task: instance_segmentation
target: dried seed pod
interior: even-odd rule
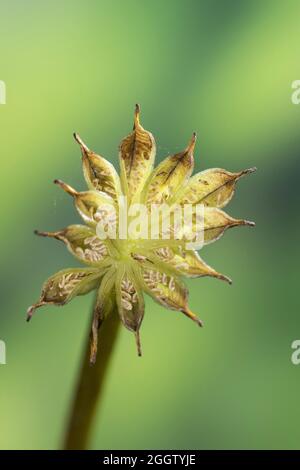
[[[201,259],[199,255],[196,251],[184,249],[182,246],[174,247],[165,246],[154,250],[154,255],[156,259],[156,264],[161,264],[162,269],[169,269],[174,270],[177,275],[189,277],[201,277],[208,276],[223,280],[231,284],[232,282],[230,278],[216,271]]]
[[[139,331],[144,315],[144,302],[143,295],[137,281],[136,276],[129,266],[127,266],[117,272],[115,285],[117,305],[120,317],[125,327],[131,331],[134,332],[136,340],[138,355],[141,356],[141,346],[140,342]]]
[[[236,219],[230,216],[220,209],[212,207],[204,207],[203,216],[199,221],[194,213],[191,225],[185,225],[177,235],[181,238],[190,242],[194,242],[199,235],[203,232],[203,244],[205,245],[217,241],[224,233],[228,229],[237,226],[245,225],[254,227],[255,223],[244,219]]]
[[[153,172],[144,191],[144,198],[148,207],[152,204],[161,204],[167,202],[182,185],[186,184],[193,170],[194,164],[193,152],[194,150],[196,139],[196,135],[194,132],[191,140],[185,150],[172,156],[170,156],[161,162]]]
[[[82,153],[83,173],[88,186],[92,191],[93,189],[105,193],[113,199],[116,204],[121,192],[120,179],[113,165],[101,156],[90,150],[77,133],[75,133],[74,136],[75,140],[79,143]]]
[[[180,311],[197,323],[200,327],[203,325],[202,321],[190,310],[187,304],[188,300],[188,291],[182,281],[174,275],[171,275],[166,273],[154,266],[145,266],[147,265],[141,267],[141,277],[144,289],[155,301],[169,309]]]
[[[35,310],[40,307],[49,304],[53,304],[59,306],[64,305],[77,295],[83,295],[89,292],[95,288],[99,282],[99,279],[102,273],[99,269],[85,268],[69,268],[71,269],[66,269],[59,272],[50,277],[44,284],[42,288],[42,292],[40,298],[37,303],[29,307],[27,314],[27,320],[30,320]]]
[[[100,239],[90,227],[79,225],[72,225],[64,229],[56,232],[52,232],[34,231],[37,235],[46,237],[55,238],[64,242],[67,246],[70,252],[77,258],[84,263],[93,266],[105,266],[111,264],[111,257],[109,256],[108,243]]]
[[[55,238],[64,242],[69,250],[76,258],[90,267],[85,269],[66,269],[50,277],[44,284],[39,301],[28,309],[27,319],[30,319],[36,308],[49,304],[63,305],[76,296],[98,289],[91,330],[91,364],[96,361],[98,342],[98,330],[110,311],[117,305],[121,320],[125,327],[135,334],[138,353],[142,354],[139,333],[144,313],[143,292],[149,294],[160,304],[170,309],[180,311],[201,326],[202,322],[188,307],[188,291],[180,277],[194,277],[209,276],[225,280],[230,283],[230,279],[214,270],[203,261],[194,249],[200,241],[205,245],[219,239],[229,227],[255,224],[246,220],[233,218],[220,209],[227,204],[234,194],[236,183],[242,176],[254,172],[252,168],[236,173],[216,168],[199,173],[190,178],[194,163],[193,155],[196,139],[195,133],[184,151],[166,158],[151,173],[155,155],[155,142],[153,136],[140,125],[140,108],[136,105],[133,132],[123,139],[119,148],[121,175],[120,180],[112,165],[99,155],[90,150],[76,133],[75,138],[81,147],[84,174],[89,190],[81,193],[59,179],[54,182],[73,197],[76,208],[87,226],[72,225],[62,230],[51,232],[35,232],[42,236]],[[125,203],[118,195],[126,195],[128,204],[143,201],[146,217],[153,204],[165,204],[171,222],[164,228],[167,217],[162,211],[155,222],[151,219],[146,231],[148,236],[142,240],[130,233],[130,240],[118,232],[118,216],[122,215]],[[188,203],[193,210],[190,218],[183,218],[183,223],[179,223],[176,208],[181,211]],[[158,238],[147,238],[158,221]],[[202,203],[203,212],[193,211]],[[101,238],[102,228],[109,237]],[[127,213],[132,217],[129,206]]]
[[[111,267],[104,275],[101,281],[100,287],[97,294],[97,298],[94,307],[93,318],[90,337],[91,338],[90,345],[90,363],[95,364],[97,355],[98,347],[98,331],[106,317],[111,311],[113,307],[113,299],[115,295],[114,289],[115,279],[116,272],[114,267]]]
[[[225,207],[232,198],[234,194],[237,181],[244,176],[254,172],[257,168],[253,167],[236,173],[232,173],[220,168],[209,169],[199,173],[190,178],[190,180],[186,187],[182,189],[174,199],[178,204],[202,204],[206,206],[220,208]]]
[[[107,213],[116,214],[116,210],[115,206],[111,197],[104,193],[99,191],[92,191],[78,192],[69,185],[60,180],[56,179],[54,183],[61,187],[64,191],[71,195],[74,199],[74,203],[77,210],[82,218],[84,222],[92,227],[96,226],[101,216],[101,210]]]
[[[121,173],[121,180],[124,192],[130,201],[132,200],[137,201],[146,181],[152,170],[156,151],[155,141],[151,133],[145,130],[140,123],[140,106],[136,104],[133,131],[126,137],[122,141],[119,148],[119,154]]]

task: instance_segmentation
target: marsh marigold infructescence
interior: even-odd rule
[[[59,306],[64,305],[77,295],[82,295],[96,289],[97,293],[91,330],[91,363],[96,361],[98,335],[99,328],[116,303],[123,325],[135,334],[138,352],[141,356],[139,332],[144,313],[144,293],[149,295],[160,304],[170,309],[180,311],[201,326],[203,322],[187,307],[188,291],[181,278],[211,276],[231,283],[230,279],[211,268],[199,256],[196,250],[186,249],[186,241],[192,239],[193,224],[181,227],[181,239],[172,237],[155,239],[129,238],[100,238],[97,233],[97,225],[104,216],[109,220],[108,206],[114,209],[114,214],[119,214],[121,196],[126,196],[129,205],[135,203],[144,204],[149,211],[153,205],[166,204],[170,207],[176,206],[203,204],[203,245],[217,241],[227,228],[240,225],[255,225],[249,221],[233,218],[221,210],[232,198],[237,180],[247,174],[253,172],[255,168],[233,173],[217,168],[211,169],[192,175],[194,163],[193,153],[196,139],[195,133],[186,149],[165,159],[153,170],[156,149],[154,137],[140,125],[140,107],[136,105],[133,131],[121,141],[119,149],[120,178],[111,163],[89,149],[77,134],[73,135],[81,147],[84,176],[90,190],[80,193],[59,179],[54,182],[73,197],[76,208],[86,225],[73,225],[55,232],[35,232],[39,235],[55,238],[64,242],[71,253],[89,267],[65,269],[53,275],[44,283],[40,299],[28,309],[27,320],[31,318],[36,308],[51,304]],[[111,224],[118,224],[118,219],[112,215]]]

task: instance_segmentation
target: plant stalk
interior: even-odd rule
[[[66,430],[63,448],[66,450],[79,450],[88,448],[90,434],[97,408],[97,403],[102,404],[102,397],[105,385],[105,380],[120,327],[121,322],[118,317],[116,306],[106,318],[99,330],[98,342],[99,346],[98,355],[95,365],[90,365],[90,343],[89,336],[85,347],[84,358],[81,367],[77,384],[77,388],[74,397]]]

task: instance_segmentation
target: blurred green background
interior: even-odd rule
[[[142,329],[143,357],[138,359],[132,335],[123,328],[111,365],[103,405],[97,417],[91,443],[93,449],[180,448],[190,449],[237,448],[300,448],[300,368],[291,364],[291,342],[300,338],[298,281],[299,259],[299,212],[296,205],[300,172],[300,107],[291,103],[291,82],[300,78],[300,1],[167,0],[135,1],[1,1],[0,78],[6,82],[8,104],[0,106],[1,165],[1,292],[0,337],[7,345],[7,365],[0,365],[0,449],[59,448],[90,319],[91,296],[78,298],[63,308],[48,307],[38,312],[31,324],[25,322],[26,308],[38,298],[43,280],[60,269],[77,265],[61,243],[33,236],[33,229],[56,230],[79,220],[69,197],[51,183],[54,178],[60,178],[81,189],[85,188],[81,172],[80,152],[72,137],[73,130],[79,132],[89,146],[117,164],[117,144],[131,129],[135,102],[142,104],[142,124],[156,136],[159,162],[166,154],[183,150],[193,130],[197,131],[196,170],[219,166],[234,171],[256,165],[259,172],[242,180],[228,211],[231,215],[257,221],[256,229],[244,228],[230,230],[218,243],[205,248],[201,254],[208,263],[234,279],[232,287],[211,278],[190,281],[190,305],[206,323],[203,331],[178,313],[165,310],[147,299],[146,314]]]

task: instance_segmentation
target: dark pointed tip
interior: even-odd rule
[[[76,190],[66,183],[59,179],[56,179],[52,182],[54,182],[54,184],[58,185],[66,192],[72,196],[74,196],[78,195],[78,192]]]
[[[31,319],[33,315],[35,309],[34,306],[30,306],[27,310],[26,322],[27,321],[28,323]]]
[[[257,171],[257,167],[252,167],[248,169],[248,173],[252,173],[256,171]]]
[[[46,232],[40,231],[36,229],[35,228],[34,233],[35,235],[45,237],[49,236],[49,232]]]
[[[257,172],[257,167],[252,167],[250,168],[249,168],[241,172],[241,176],[244,176],[255,172],[256,170]]]
[[[138,127],[139,125],[140,127],[140,105],[138,104],[135,105],[134,120],[134,128]]]
[[[181,310],[184,314],[198,325],[198,326],[203,327],[203,321],[196,315],[190,310],[188,306],[187,306]]]
[[[217,277],[221,280],[225,281],[226,282],[230,285],[232,285],[233,281],[227,276],[222,274],[218,274]]]
[[[136,331],[135,334],[136,343],[137,349],[137,353],[140,358],[142,356],[142,352],[140,338],[139,331]]]
[[[82,152],[83,153],[87,153],[89,152],[89,148],[88,147],[81,138],[78,133],[74,132],[73,135],[74,138],[76,142],[80,145]]]
[[[61,232],[52,232],[44,231],[34,230],[34,234],[38,236],[43,237],[57,238],[58,240],[62,239],[60,238]]]
[[[248,226],[255,227],[256,223],[254,221],[250,221],[246,220],[245,219],[244,224]]]
[[[82,145],[82,141],[78,133],[76,131],[75,133],[74,131],[73,136],[76,142],[80,145]]]
[[[192,153],[194,150],[197,138],[197,136],[196,132],[193,132],[191,139],[187,147],[186,151],[190,153]]]

